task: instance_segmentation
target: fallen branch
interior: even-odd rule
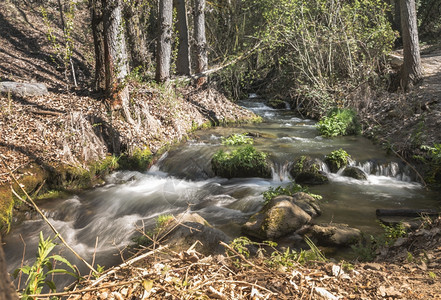
[[[165,246],[160,246],[160,247],[156,249],[134,258],[109,270],[106,272],[92,283],[91,286],[95,286],[96,285],[110,275],[111,275],[115,273],[119,270],[132,264],[144,258],[152,255],[168,247],[167,245]]]
[[[129,280],[131,281],[127,281],[113,284],[109,284],[97,287],[92,288],[88,288],[75,291],[60,292],[56,293],[44,294],[35,294],[29,295],[27,296],[31,298],[35,297],[38,297],[39,299],[43,297],[55,297],[68,296],[75,295],[83,293],[88,292],[114,287],[121,286],[128,284],[131,284],[137,282],[141,282],[141,280]]]

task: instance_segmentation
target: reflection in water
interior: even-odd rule
[[[130,243],[137,227],[153,227],[157,216],[163,214],[176,214],[187,210],[197,212],[215,226],[232,235],[240,235],[240,225],[261,208],[263,203],[262,193],[270,187],[289,184],[289,167],[295,157],[305,154],[320,158],[334,150],[343,148],[353,157],[353,165],[363,169],[368,175],[366,182],[343,177],[338,174],[328,174],[330,184],[311,187],[311,192],[323,195],[322,216],[316,222],[332,222],[345,223],[369,232],[376,231],[375,208],[432,208],[438,206],[435,195],[425,191],[418,183],[410,182],[411,174],[399,162],[389,157],[363,137],[345,137],[326,139],[319,136],[314,126],[314,121],[297,118],[290,111],[272,109],[260,103],[247,101],[242,104],[266,118],[264,122],[235,128],[216,128],[196,132],[194,139],[176,149],[169,151],[146,173],[132,172],[117,172],[108,177],[107,185],[68,199],[62,199],[45,203],[41,206],[50,220],[74,249],[90,261],[95,250],[95,244],[98,238],[97,256],[96,263],[107,266],[118,263],[120,250]],[[211,156],[222,147],[220,137],[243,132],[253,133],[256,148],[269,152],[272,163],[273,178],[269,180],[260,178],[228,179],[214,177],[210,164]],[[15,227],[6,238],[6,253],[10,270],[17,268],[21,262],[23,245],[20,234],[26,242],[26,265],[33,259],[40,230],[47,236],[52,234],[41,220],[32,220]],[[82,268],[81,264],[64,249],[62,254]]]

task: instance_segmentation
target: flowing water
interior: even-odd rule
[[[312,120],[298,118],[289,110],[276,110],[250,100],[240,103],[265,118],[263,123],[231,128],[220,127],[196,132],[194,139],[168,152],[147,172],[116,172],[108,177],[106,185],[73,197],[42,203],[41,207],[49,219],[80,255],[90,261],[96,251],[96,263],[107,266],[117,264],[120,260],[120,251],[129,244],[137,228],[154,227],[156,216],[164,214],[175,214],[188,210],[197,212],[215,226],[233,237],[240,235],[240,227],[250,216],[261,208],[263,203],[262,193],[270,187],[290,184],[288,170],[292,160],[302,154],[320,158],[334,150],[343,148],[353,157],[353,164],[369,173],[367,181],[360,181],[329,173],[330,184],[311,187],[310,191],[323,196],[322,206],[323,215],[314,221],[318,223],[325,222],[345,223],[370,233],[378,232],[375,214],[376,208],[436,208],[440,205],[436,194],[425,190],[420,184],[412,181],[414,175],[394,157],[386,156],[384,151],[363,137],[341,137],[330,139],[320,137]],[[255,178],[229,179],[214,177],[210,165],[211,156],[221,147],[221,137],[244,132],[254,134],[255,147],[269,153],[273,166],[273,179]],[[45,236],[53,235],[42,220],[36,219],[15,226],[5,240],[5,250],[10,270],[19,267],[24,256],[24,265],[32,263],[36,252],[39,232],[43,231]],[[82,264],[60,246],[63,255],[86,272]]]

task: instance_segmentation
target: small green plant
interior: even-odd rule
[[[137,148],[129,155],[124,155],[118,158],[119,169],[143,171],[147,169],[151,162],[153,157],[151,150],[147,146],[143,149]]]
[[[254,141],[253,140],[250,136],[249,138],[246,133],[242,134],[233,134],[228,137],[222,137],[222,145],[231,146],[249,144],[253,144]]]
[[[156,232],[159,231],[168,225],[170,222],[174,220],[174,216],[170,214],[166,214],[162,215],[159,215],[156,220],[156,228],[155,230]]]
[[[316,126],[322,136],[328,137],[332,137],[348,135],[357,135],[361,133],[361,126],[358,120],[357,116],[355,112],[349,109],[341,109],[337,108],[330,111],[327,116],[323,117]]]
[[[58,255],[49,256],[50,252],[54,249],[57,244],[53,243],[54,237],[53,239],[49,238],[45,240],[41,231],[40,233],[37,256],[36,262],[31,266],[25,266],[14,271],[14,277],[17,277],[20,271],[29,276],[26,282],[27,285],[22,294],[22,299],[34,299],[28,295],[40,294],[44,286],[48,286],[52,292],[56,292],[56,287],[54,282],[48,278],[49,275],[57,273],[66,274],[70,275],[78,279],[81,278],[75,273],[75,270],[71,263],[64,258]],[[55,269],[54,262],[60,262],[68,266],[74,272],[70,272],[64,269]]]
[[[428,273],[429,278],[433,280],[434,280],[438,277],[437,276],[434,272],[430,271]]]
[[[213,171],[216,175],[228,178],[237,177],[262,177],[267,178],[272,175],[266,160],[267,154],[256,149],[250,145],[245,145],[233,150],[230,153],[223,150],[216,152],[211,161]]]
[[[398,224],[394,226],[388,226],[383,224],[379,222],[379,223],[383,230],[383,233],[375,237],[371,235],[363,236],[357,244],[352,246],[351,247],[358,260],[363,261],[372,261],[375,257],[378,250],[383,247],[387,247],[393,245],[397,239],[401,237],[405,237],[407,234],[406,230],[403,224]]]
[[[281,186],[275,187],[277,188],[270,187],[267,191],[263,192],[264,203],[266,204],[275,197],[280,195],[284,195],[291,196],[298,192],[303,192],[308,194],[317,200],[322,200],[322,196],[311,193],[309,191],[307,187],[303,187],[298,184],[292,183],[286,187]]]
[[[336,172],[337,171],[341,168],[345,166],[349,163],[350,155],[344,150],[340,148],[339,150],[335,150],[330,153],[330,154],[325,156],[325,161],[328,165],[332,172]]]

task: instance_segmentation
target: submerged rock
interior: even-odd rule
[[[346,177],[350,177],[359,180],[367,180],[367,176],[365,172],[357,167],[349,166],[344,169],[342,175]]]
[[[295,160],[292,168],[290,171],[291,176],[292,176],[296,183],[303,184],[317,185],[327,183],[329,181],[327,177],[323,171],[321,171],[321,166],[322,162],[318,159],[314,159],[308,156],[301,156]]]
[[[242,231],[246,234],[259,239],[268,239],[273,240],[294,232],[305,224],[311,220],[311,216],[307,214],[304,210],[292,202],[292,197],[284,196],[278,196],[269,201],[262,209],[262,210],[252,216],[247,223],[242,226]]]
[[[314,242],[320,245],[327,246],[335,246],[339,247],[354,244],[361,238],[361,230],[354,228],[352,228],[345,224],[323,224],[321,225],[314,225],[309,228],[307,233]]]

